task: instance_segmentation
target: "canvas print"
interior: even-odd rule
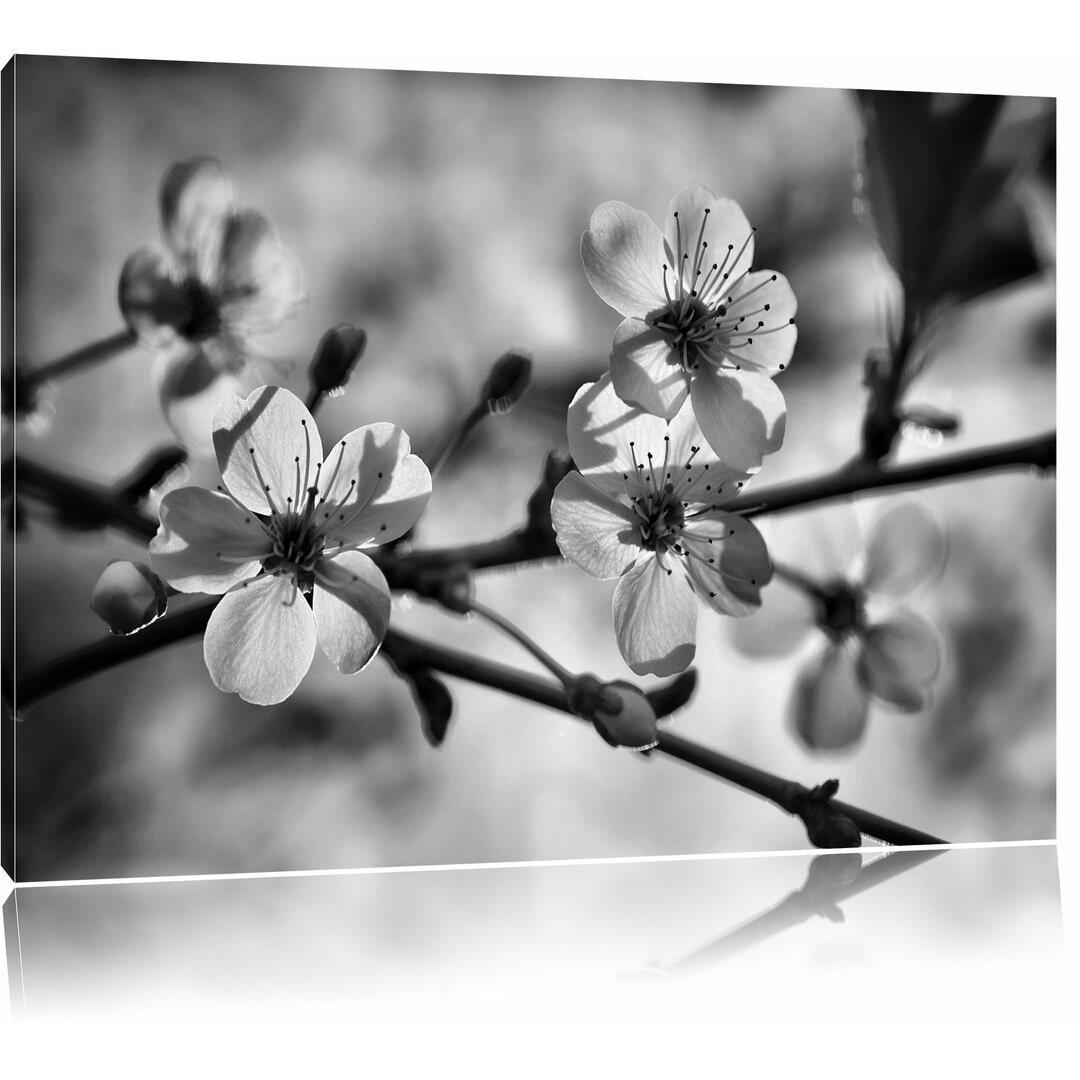
[[[5,68],[3,447],[5,867],[15,881],[426,865],[1042,839],[1055,836],[1055,101],[1048,98],[19,56]]]

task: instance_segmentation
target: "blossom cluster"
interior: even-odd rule
[[[764,540],[749,521],[723,508],[783,440],[786,416],[784,399],[772,380],[790,361],[796,338],[794,295],[784,277],[770,270],[753,271],[754,233],[738,205],[694,184],[673,199],[663,233],[647,215],[621,202],[607,202],[596,209],[580,244],[584,269],[596,293],[624,317],[613,338],[608,375],[580,389],[568,412],[568,441],[577,470],[560,483],[552,502],[552,518],[561,552],[593,577],[619,579],[612,602],[619,650],[634,672],[664,675],[684,670],[696,654],[697,599],[719,613],[743,617],[757,608],[772,570]]]
[[[215,685],[262,705],[281,701],[295,690],[312,661],[316,640],[342,673],[358,672],[375,655],[389,627],[390,591],[369,551],[410,531],[431,493],[431,475],[399,428],[387,423],[358,427],[325,455],[315,421],[303,402],[283,388],[263,385],[245,398],[229,393],[253,356],[249,339],[278,325],[301,299],[300,275],[263,216],[234,208],[231,186],[217,161],[202,157],[171,168],[159,196],[166,249],[144,248],[127,259],[120,280],[120,308],[132,331],[164,357],[163,402],[175,424],[178,403],[212,385],[216,409],[204,442],[212,444],[223,482],[216,492],[193,486],[166,493],[149,557],[153,571],[176,591],[220,594],[203,639],[206,663]],[[734,618],[754,614],[775,571],[765,540],[731,502],[783,441],[787,407],[773,379],[789,365],[796,341],[796,297],[782,274],[753,268],[754,232],[738,205],[694,184],[672,199],[663,230],[643,213],[617,201],[598,206],[580,243],[584,271],[595,292],[623,317],[614,334],[607,373],[579,389],[568,409],[567,433],[574,469],[559,482],[550,501],[551,522],[561,554],[597,579],[616,580],[612,605],[617,646],[634,673],[666,676],[685,670],[695,656],[699,605]],[[870,696],[905,709],[917,708],[938,665],[936,641],[904,610],[876,624],[868,619],[866,599],[917,557],[878,531],[863,578],[830,582],[811,592],[829,646],[802,671],[795,693],[796,731],[809,747],[830,749],[852,744],[862,732]],[[129,632],[163,610],[164,594],[146,592],[147,567],[114,567],[98,598],[116,632]],[[311,371],[319,393],[341,385],[365,344],[364,332],[342,325],[324,336]]]

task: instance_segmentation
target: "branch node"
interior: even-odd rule
[[[839,780],[830,779],[811,789],[803,788],[786,802],[785,809],[802,819],[811,843],[820,848],[849,848],[861,846],[861,833],[849,817],[830,804],[839,787]]]

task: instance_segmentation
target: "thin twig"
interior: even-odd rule
[[[135,344],[138,339],[136,334],[129,328],[76,350],[26,373],[25,378],[31,387],[61,376],[74,370],[107,360]]]
[[[16,690],[16,707],[23,709],[34,702],[73,683],[202,632],[219,598],[215,598],[167,616],[131,637],[108,637],[36,668],[21,679]],[[574,715],[566,691],[557,684],[502,665],[397,631],[389,630],[382,646],[382,654],[401,672],[424,668],[454,676]],[[788,813],[797,813],[796,807],[812,790],[667,732],[661,732],[656,752],[664,753],[773,802]],[[827,805],[851,819],[860,831],[886,842],[900,845],[941,844],[945,841],[836,800]]]
[[[145,542],[153,538],[157,530],[157,522],[106,487],[86,480],[72,478],[49,467],[20,456],[15,461],[15,481],[21,491],[50,505],[65,518],[90,527],[113,525],[124,529],[136,538]]]
[[[1005,468],[1025,468],[1046,471],[1056,466],[1056,431],[1028,440],[945,455],[929,461],[885,468],[872,463],[856,463],[824,476],[761,488],[741,495],[723,506],[724,511],[749,517],[791,509],[809,504],[893,487],[921,485],[949,480],[973,473]]]

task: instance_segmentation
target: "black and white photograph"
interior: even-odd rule
[[[10,1008],[15,1023],[146,1014],[348,1000],[392,1011],[396,1003],[583,988],[637,1010],[684,991],[730,1002],[768,977],[854,979],[991,964],[1041,975],[1065,956],[1058,864],[1057,297],[1058,82],[1035,93],[958,81],[944,67],[906,85],[741,80],[466,70],[90,55],[17,52],[3,70],[3,869],[15,887],[3,906]]]

